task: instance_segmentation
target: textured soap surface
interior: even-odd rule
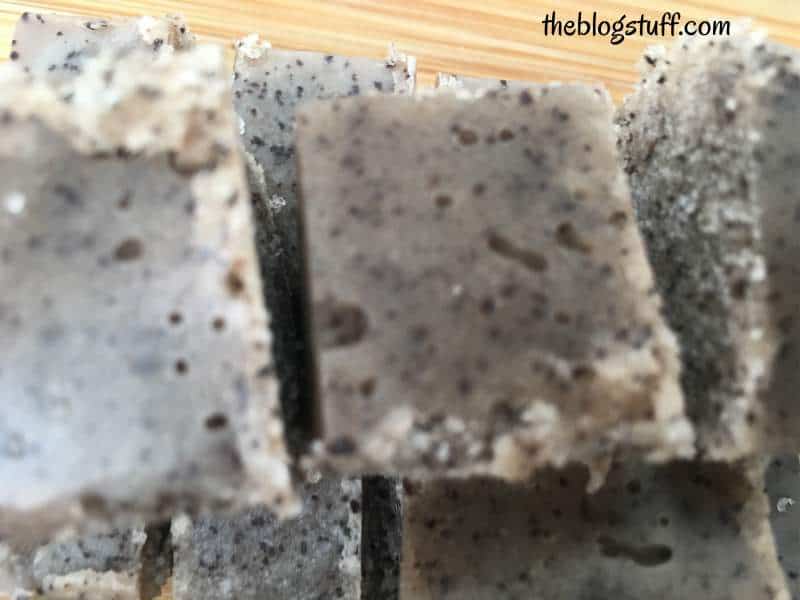
[[[154,64],[148,56],[134,55],[119,62],[100,58],[70,84],[71,101],[63,103],[49,87],[8,66],[0,75],[0,286],[4,291],[0,309],[0,396],[11,400],[0,408],[0,535],[44,536],[63,526],[133,513],[155,518],[178,509],[225,509],[260,501],[288,508],[291,496],[269,348],[270,338],[256,264],[248,194],[221,50],[204,46]]]
[[[750,476],[730,465],[701,465],[678,462],[663,466],[614,464],[604,485],[595,495],[583,493],[588,475],[583,467],[541,472],[531,484],[510,484],[493,480],[440,481],[406,486],[401,600],[436,600],[448,598],[467,600],[526,598],[545,600],[618,598],[622,600],[658,599],[671,600],[789,600],[776,557],[768,519],[768,508],[758,482],[751,482]]]
[[[298,516],[282,521],[264,509],[254,508],[231,518],[207,517],[193,522],[186,517],[177,517],[173,523],[172,532],[175,546],[173,592],[173,600],[316,600],[320,598],[355,600],[360,599],[361,482],[357,479],[340,479],[325,475],[319,481],[298,486],[303,506]]]
[[[630,180],[638,218],[655,272],[658,287],[665,296],[666,317],[680,339],[684,361],[683,381],[688,413],[696,425],[701,453],[721,459],[731,459],[755,450],[795,451],[800,424],[800,409],[794,397],[800,381],[797,366],[798,343],[795,310],[800,294],[800,279],[795,275],[800,253],[795,230],[798,208],[796,197],[800,148],[800,73],[797,51],[767,42],[761,33],[742,31],[725,38],[691,38],[666,49],[650,48],[642,62],[642,83],[619,111],[621,156]]]
[[[510,478],[524,477],[538,465],[580,458],[602,469],[615,443],[638,446],[660,458],[691,451],[691,432],[683,419],[675,340],[659,317],[660,304],[631,211],[626,184],[616,164],[609,97],[602,90],[585,86],[551,86],[465,99],[446,93],[424,98],[349,98],[299,109],[298,147],[313,329],[312,333],[324,451],[339,467],[418,474],[487,472]]]
[[[136,49],[149,51],[154,57],[191,47],[195,39],[181,16],[125,18],[112,19],[27,12],[22,15],[17,23],[12,40],[10,59],[32,75],[47,77],[52,82],[64,81],[81,73],[85,62],[103,51],[126,52]]]
[[[245,147],[254,160],[253,203],[256,221],[257,247],[260,256],[267,303],[272,314],[276,361],[281,383],[281,399],[287,426],[287,436],[291,449],[299,454],[307,444],[311,415],[306,400],[310,395],[303,313],[303,267],[297,217],[297,178],[294,141],[295,111],[299,105],[310,100],[371,93],[412,93],[414,83],[414,60],[395,52],[386,60],[342,57],[311,52],[273,49],[254,34],[237,43],[234,82],[234,105],[240,119],[240,129]]]
[[[40,597],[67,600],[139,600],[140,594],[141,554],[147,537],[143,528],[135,528],[101,534],[89,535],[81,538],[51,543],[24,553],[9,553],[6,565],[14,564],[9,581],[0,581],[0,593],[36,592]]]
[[[800,462],[797,454],[777,456],[769,460],[765,477],[765,484],[770,504],[770,519],[775,540],[778,557],[786,577],[790,592],[795,599],[800,593]]]

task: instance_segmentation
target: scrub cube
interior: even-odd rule
[[[476,600],[503,600],[522,597],[549,600],[602,598],[684,600],[726,599],[731,600],[786,600],[790,599],[777,558],[769,523],[769,509],[757,474],[726,464],[701,464],[679,461],[663,466],[629,463],[614,463],[602,488],[595,494],[584,493],[589,474],[581,467],[542,471],[531,483],[515,484],[494,480],[436,481],[406,486],[401,582],[401,600],[436,600],[454,598]]]
[[[325,476],[300,486],[299,494],[303,499],[299,515],[281,522],[275,515],[261,508],[250,509],[234,517],[209,516],[192,522],[188,517],[178,517],[173,521],[172,532],[175,546],[173,588],[173,600],[315,600],[322,598],[361,599],[360,539],[361,535],[361,482],[357,479],[346,479]]]
[[[85,73],[68,84],[69,99],[10,65],[0,72],[0,339],[0,468],[0,537],[46,538],[67,526],[81,528],[102,520],[122,525],[129,515],[153,520],[171,516],[175,510],[224,510],[265,502],[279,511],[292,509],[290,479],[282,436],[267,315],[263,304],[253,239],[249,197],[222,51],[206,46],[156,62],[138,53],[119,61],[106,55],[87,65]]]
[[[725,37],[683,39],[669,49],[650,48],[642,61],[642,81],[618,113],[620,156],[630,181],[637,217],[656,277],[656,285],[664,296],[666,317],[678,337],[684,364],[682,381],[688,413],[697,430],[699,453],[712,459],[731,460],[756,451],[795,452],[800,431],[800,405],[796,401],[800,372],[797,368],[800,336],[795,312],[800,298],[800,279],[797,275],[800,248],[795,225],[800,216],[796,195],[800,157],[800,58],[797,51],[768,41],[761,32],[742,30]]]
[[[676,341],[660,316],[661,305],[632,214],[626,182],[616,163],[611,102],[604,89],[579,85],[551,85],[515,91],[495,91],[472,99],[445,93],[423,98],[393,97],[347,98],[301,107],[298,118],[298,152],[320,440],[314,447],[325,460],[346,471],[399,473],[413,476],[490,474],[511,479],[525,478],[538,466],[580,460],[592,464],[600,479],[615,445],[638,448],[655,460],[692,453],[692,432],[684,418]]]
[[[9,581],[0,580],[0,594],[4,593],[20,595],[37,593],[37,597],[65,600],[140,600],[141,582],[144,544],[148,537],[143,527],[129,529],[51,543],[27,552],[12,553],[9,549],[7,560],[0,562],[11,575]]]
[[[415,60],[391,49],[389,59],[352,58],[302,51],[273,49],[254,34],[237,42],[234,81],[234,106],[240,118],[240,130],[245,147],[252,159],[253,199],[257,237],[257,249],[260,256],[267,303],[273,317],[276,359],[281,385],[281,396],[290,448],[298,455],[307,446],[312,414],[308,401],[311,394],[307,367],[307,348],[303,314],[305,300],[303,288],[303,264],[297,218],[297,174],[294,139],[295,115],[298,106],[310,100],[371,93],[408,94],[414,92]]]

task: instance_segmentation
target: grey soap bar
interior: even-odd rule
[[[56,600],[140,600],[141,553],[147,537],[142,527],[128,530],[91,535],[78,539],[51,543],[24,554],[13,554],[14,573],[10,581],[0,583],[0,593],[36,593],[37,597]]]
[[[298,152],[311,302],[313,347],[324,452],[329,461],[344,469],[424,475],[489,473],[508,478],[525,478],[536,466],[578,460],[590,462],[600,477],[614,444],[634,445],[658,459],[692,452],[692,432],[683,418],[675,340],[660,318],[660,303],[631,211],[626,184],[616,162],[610,98],[601,88],[555,85],[469,98],[440,94],[424,98],[349,98],[302,107],[298,119]]]
[[[362,519],[362,595],[363,599],[399,600],[399,576],[402,541],[402,487],[400,481],[396,478],[373,475],[362,477],[363,514]]]
[[[273,49],[254,34],[237,43],[234,82],[234,106],[240,118],[240,129],[245,147],[254,159],[253,169],[262,183],[252,186],[259,254],[268,306],[272,314],[276,364],[281,381],[281,398],[290,448],[298,454],[307,446],[311,415],[305,400],[310,396],[310,375],[306,370],[307,353],[303,315],[303,266],[297,219],[297,181],[294,140],[294,119],[297,106],[309,100],[367,93],[412,93],[414,83],[414,59],[393,51],[387,60],[342,57],[310,52]]]
[[[25,12],[18,21],[13,35],[10,58],[27,72],[37,76],[46,76],[52,81],[63,81],[80,73],[86,61],[104,51],[126,52],[135,49],[149,50],[155,57],[192,46],[195,37],[190,33],[183,17],[171,15],[160,18],[145,16],[137,18],[117,18],[113,19]]]
[[[769,460],[765,478],[765,482],[770,504],[770,519],[777,548],[778,557],[787,579],[789,590],[793,598],[800,594],[800,462],[796,454],[775,457]]]
[[[684,361],[683,381],[688,413],[696,425],[700,450],[710,458],[733,459],[753,451],[795,452],[800,428],[800,405],[794,400],[800,379],[797,366],[800,329],[795,326],[800,280],[795,274],[800,254],[795,228],[800,138],[800,71],[797,51],[768,42],[761,33],[745,30],[726,37],[685,39],[669,49],[649,49],[642,63],[642,81],[618,114],[621,157],[629,176],[637,214],[660,289],[665,297],[666,317],[679,337]]]
[[[582,467],[543,471],[530,484],[511,484],[495,480],[435,481],[406,487],[400,598],[407,600],[535,598],[541,600],[598,598],[686,600],[726,599],[731,600],[789,600],[775,552],[768,519],[768,507],[759,483],[739,468],[725,464],[694,464],[678,461],[665,466],[614,464],[603,487],[595,494],[584,494],[588,474]]]
[[[64,600],[140,600],[141,553],[146,537],[143,529],[132,529],[101,535],[88,536],[79,540],[50,544],[38,550],[33,557],[32,572],[37,589],[43,597]]]
[[[173,588],[173,600],[315,600],[322,598],[357,600],[360,596],[361,482],[357,479],[341,479],[331,476],[324,476],[316,482],[303,484],[298,491],[302,499],[302,508],[298,516],[281,521],[265,509],[252,508],[234,517],[205,517],[193,522],[187,517],[178,517],[173,521],[172,532],[175,546]]]
[[[230,85],[221,49],[205,46],[155,62],[137,53],[120,61],[100,57],[68,85],[71,101],[62,102],[52,88],[6,65],[0,75],[0,287],[4,290],[0,309],[0,397],[9,400],[0,407],[0,535],[45,536],[69,524],[80,529],[95,518],[121,523],[128,514],[152,518],[170,516],[174,510],[231,509],[255,503],[273,504],[278,511],[291,509],[291,491],[270,354],[270,337],[257,269],[248,193],[231,104]]]

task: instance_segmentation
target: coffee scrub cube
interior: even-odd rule
[[[582,467],[540,471],[532,482],[515,484],[494,480],[436,481],[406,484],[400,600],[441,600],[453,598],[476,600],[509,600],[513,598],[534,598],[538,600],[591,599],[730,600],[790,600],[770,530],[768,508],[759,469],[736,465],[676,461],[667,465],[614,463],[602,488],[594,494],[585,494],[588,472]]]
[[[357,479],[341,479],[334,476],[314,477],[315,481],[299,485],[298,493],[302,500],[302,508],[297,516],[281,521],[272,512],[260,507],[252,508],[233,517],[210,516],[192,520],[185,516],[177,517],[171,526],[174,548],[173,600],[315,600],[323,598],[354,600],[361,598],[360,544],[361,540],[361,482]]]
[[[234,106],[240,118],[240,131],[245,147],[251,158],[252,191],[257,241],[268,308],[272,314],[276,359],[281,385],[281,397],[290,449],[297,454],[307,447],[311,413],[308,403],[310,391],[304,318],[303,264],[297,217],[297,174],[294,137],[296,112],[299,106],[313,100],[373,93],[412,94],[415,80],[415,60],[392,49],[387,60],[358,57],[344,57],[305,51],[275,49],[254,34],[237,42],[234,79]]]
[[[800,408],[795,395],[800,383],[798,360],[800,330],[795,313],[800,296],[800,279],[797,275],[800,247],[795,228],[800,211],[796,193],[800,160],[800,53],[767,40],[763,33],[743,28],[726,37],[684,39],[667,49],[649,48],[642,62],[642,81],[618,113],[620,155],[630,181],[638,220],[654,270],[658,288],[664,296],[666,317],[679,339],[684,365],[682,378],[688,414],[696,426],[700,453],[724,461],[758,451],[797,452],[800,433]]]
[[[324,460],[346,470],[428,475],[485,473],[511,479],[525,478],[538,466],[577,460],[591,464],[600,480],[614,446],[636,447],[655,460],[692,453],[692,433],[683,416],[676,342],[660,317],[660,302],[632,215],[626,182],[616,165],[611,100],[603,89],[581,85],[550,85],[469,97],[442,93],[422,98],[394,97],[350,98],[304,106],[298,115],[298,152],[321,444],[314,445]]]
[[[125,523],[129,516],[159,519],[177,510],[232,509],[263,501],[279,511],[291,508],[291,491],[278,407],[267,315],[263,305],[254,246],[248,192],[222,51],[203,46],[153,63],[149,56],[135,53],[121,60],[102,55],[68,84],[68,98],[10,65],[0,71],[0,237],[0,336],[5,342],[0,348],[0,417],[0,537],[45,538],[68,526],[78,532],[97,522]]]

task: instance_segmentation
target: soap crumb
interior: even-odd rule
[[[778,512],[782,513],[786,512],[789,508],[795,504],[795,502],[792,498],[788,497],[782,497],[777,501],[776,506]]]

